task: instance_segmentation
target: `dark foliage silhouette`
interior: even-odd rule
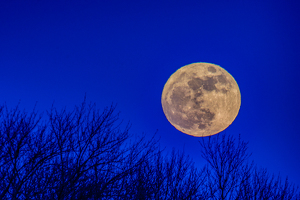
[[[159,200],[180,199],[192,200],[199,199],[300,199],[297,188],[286,179],[283,183],[279,177],[269,175],[265,169],[259,169],[252,164],[248,162],[247,143],[240,140],[236,140],[231,136],[221,138],[213,136],[207,140],[200,140],[201,155],[207,161],[207,165],[198,170],[191,159],[186,155],[175,150],[168,154],[160,148],[154,135],[150,140],[143,135],[137,138],[129,134],[129,125],[122,127],[113,105],[101,111],[93,104],[86,105],[85,100],[80,106],[76,106],[72,111],[60,110],[52,107],[46,116],[39,115],[35,109],[31,112],[21,111],[18,106],[10,110],[5,106],[0,106],[0,199],[65,199],[101,199],[132,200],[155,199]]]

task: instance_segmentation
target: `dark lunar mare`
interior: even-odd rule
[[[215,77],[207,77],[206,79],[202,79],[198,77],[193,77],[188,83],[189,88],[185,86],[178,86],[172,89],[172,93],[170,96],[172,105],[167,104],[165,107],[166,108],[166,112],[169,117],[171,121],[183,128],[187,129],[191,129],[194,124],[198,124],[198,129],[204,129],[212,124],[211,122],[214,118],[215,114],[208,109],[201,106],[204,101],[201,97],[203,94],[203,90],[210,92],[217,89],[215,84],[219,81],[222,83],[226,83],[227,81],[223,74]],[[183,109],[189,102],[192,102],[193,109],[189,112],[185,112]],[[190,91],[191,88],[194,92],[194,95],[188,93],[187,91]],[[186,113],[187,119],[183,119],[183,113]],[[174,114],[170,108],[173,108]],[[213,68],[210,69],[213,71]]]
[[[186,105],[191,99],[191,95],[187,94],[186,94],[189,89],[187,87],[183,86],[179,86],[174,88],[172,94],[170,95],[171,101],[171,105],[166,101],[165,101],[167,105],[163,107],[165,107],[165,112],[172,122],[182,127],[183,128],[188,129],[192,128],[192,127],[195,122],[192,120],[183,119],[182,114],[184,111],[183,109]],[[174,113],[172,111],[173,109]]]

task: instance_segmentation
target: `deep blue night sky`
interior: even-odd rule
[[[5,103],[11,107],[21,101],[21,107],[31,111],[37,101],[37,108],[42,111],[50,108],[53,102],[59,107],[66,106],[71,109],[75,105],[80,104],[86,93],[87,101],[95,102],[100,109],[113,103],[117,103],[117,110],[121,112],[121,118],[132,123],[131,132],[137,134],[144,132],[151,135],[158,129],[157,136],[161,138],[160,143],[169,150],[173,148],[186,151],[200,167],[205,163],[200,156],[199,138],[186,135],[176,130],[167,120],[162,110],[160,100],[163,87],[169,76],[182,66],[195,62],[208,62],[217,64],[224,68],[235,78],[241,90],[242,102],[239,114],[231,126],[220,134],[230,134],[237,138],[240,133],[242,139],[249,142],[249,151],[257,166],[266,167],[270,173],[280,174],[284,177],[288,176],[290,181],[300,185],[300,146],[299,119],[300,108],[299,104],[300,50],[300,1],[262,1],[254,0],[244,1],[240,0],[232,1],[164,1],[116,1],[112,0],[84,1],[25,1],[3,0],[0,4],[0,103]]]

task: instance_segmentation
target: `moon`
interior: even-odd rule
[[[228,127],[235,119],[239,111],[241,103],[241,95],[238,85],[233,77],[223,68],[215,64],[202,62],[200,63],[193,63],[182,67],[170,76],[163,89],[161,100],[163,111],[169,122],[178,130],[189,135],[200,137],[210,136],[219,133]]]

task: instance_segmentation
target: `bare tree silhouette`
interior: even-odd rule
[[[5,105],[0,107],[0,199],[22,199],[45,200],[49,199],[66,200],[72,199],[135,200],[151,199],[155,200],[236,199],[284,199],[300,199],[298,189],[286,179],[283,183],[279,177],[269,175],[265,169],[259,169],[248,162],[247,143],[243,142],[240,138],[236,141],[232,136],[214,136],[201,140],[202,156],[207,162],[206,166],[200,169],[196,168],[192,160],[185,154],[174,150],[169,154],[160,148],[159,141],[155,139],[155,135],[147,140],[145,134],[135,138],[129,133],[130,125],[122,126],[114,105],[105,108],[101,111],[93,104],[88,104],[84,101],[81,105],[77,106],[71,111],[65,109],[57,110],[53,105],[46,116],[39,115],[35,108],[32,112],[21,111],[18,106],[10,111]]]
[[[20,111],[18,107],[9,111],[5,105],[0,108],[0,154],[0,194],[1,199],[168,199],[172,198],[191,199],[197,195],[197,190],[202,179],[196,168],[192,167],[192,161],[182,154],[173,152],[169,160],[164,157],[158,145],[158,141],[154,138],[146,140],[144,135],[130,141],[129,124],[121,131],[118,114],[114,114],[115,106],[106,107],[101,113],[93,104],[86,105],[85,100],[80,106],[76,106],[74,110],[70,111],[63,109],[59,111],[54,107],[48,112],[47,119],[40,117],[34,109],[31,113]]]
[[[239,137],[237,141],[231,136],[222,135],[221,138],[218,134],[216,137],[210,137],[206,142],[203,138],[200,142],[202,149],[202,156],[208,163],[206,167],[206,175],[207,180],[205,181],[206,189],[205,193],[206,199],[218,199],[226,200],[224,199],[232,200],[237,199],[246,200],[267,199],[265,200],[278,199],[284,200],[291,199],[300,199],[299,193],[297,192],[298,188],[291,184],[286,180],[283,185],[279,176],[276,180],[274,174],[273,176],[269,175],[265,169],[259,169],[254,166],[253,162],[249,163],[248,159],[251,155],[247,153],[247,143],[243,141]]]
[[[201,196],[199,188],[203,185],[204,177],[203,171],[197,171],[191,159],[183,153],[176,152],[173,149],[171,155],[163,157],[160,151],[154,156],[139,165],[137,169],[133,171],[128,179],[124,179],[127,183],[124,187],[123,193],[120,199],[183,199],[200,199]]]
[[[17,106],[13,111],[1,106],[1,139],[0,184],[2,189],[0,194],[1,199],[68,199],[77,198],[77,194],[85,195],[80,191],[82,186],[87,185],[93,185],[94,188],[93,193],[97,193],[97,196],[106,195],[107,191],[111,192],[109,187],[113,185],[120,179],[126,175],[127,171],[137,165],[151,153],[156,144],[155,140],[147,141],[143,138],[130,146],[126,146],[125,142],[128,138],[129,125],[121,132],[117,123],[118,115],[114,114],[114,106],[109,107],[104,109],[102,113],[92,105],[87,106],[85,102],[79,107],[75,107],[74,111],[68,112],[64,109],[58,112],[53,106],[48,115],[49,118],[47,123],[41,124],[41,119],[34,110],[32,113],[21,112]]]
[[[270,175],[266,169],[260,168],[255,167],[252,171],[249,179],[241,184],[239,194],[239,199],[276,199],[284,200],[295,199],[300,199],[298,191],[298,187],[293,184],[289,183],[287,177],[284,182],[282,182],[280,176],[275,177],[275,175]]]

